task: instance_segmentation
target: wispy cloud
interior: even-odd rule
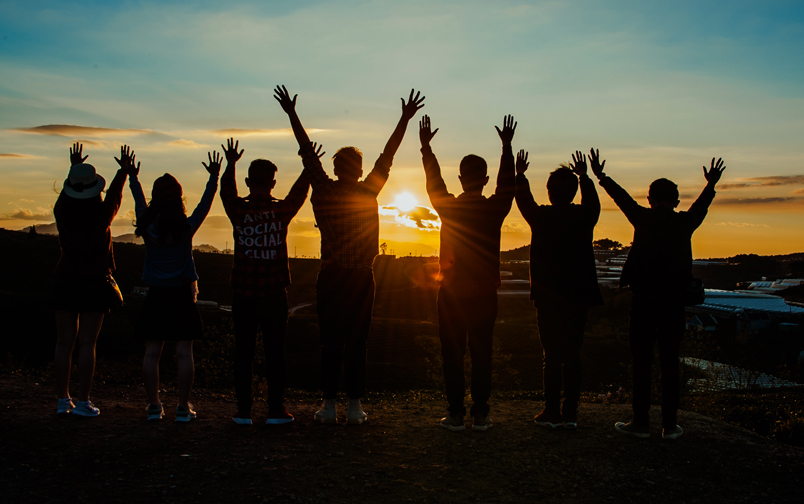
[[[716,204],[721,205],[763,205],[785,203],[790,203],[802,201],[802,197],[787,196],[789,197],[759,197],[737,198],[724,198],[715,200]]]
[[[40,207],[34,210],[19,208],[9,214],[0,215],[0,220],[21,220],[44,221],[53,221],[53,214],[52,209],[48,209]]]
[[[754,177],[740,178],[737,182],[721,184],[719,186],[720,189],[738,189],[762,187],[770,187],[792,185],[800,185],[804,184],[804,175],[790,175],[788,176],[774,176]]]
[[[13,128],[12,131],[34,134],[53,136],[78,137],[79,136],[98,137],[102,137],[125,134],[126,135],[162,135],[156,131],[145,129],[128,129],[97,127],[63,124],[50,124],[32,127]]]
[[[180,139],[168,142],[168,145],[177,147],[186,148],[208,148],[208,145],[198,143],[191,140],[183,139]]]
[[[713,225],[720,226],[728,226],[741,228],[748,227],[759,227],[766,228],[770,227],[766,224],[758,224],[743,222],[718,222]]]
[[[502,226],[501,231],[505,233],[525,233],[530,231],[527,226],[521,223],[506,223]]]
[[[222,135],[235,137],[246,136],[289,136],[293,134],[292,129],[290,128],[272,129],[259,129],[237,128],[230,128],[226,129],[212,130],[211,133],[218,135]],[[306,130],[308,134],[313,134],[328,131],[324,129],[316,129],[308,128]]]
[[[37,156],[23,154],[13,153],[0,153],[0,159],[33,159]]]

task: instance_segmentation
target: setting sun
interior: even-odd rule
[[[408,192],[404,192],[397,195],[395,201],[393,205],[397,207],[401,212],[407,212],[412,210],[417,206],[418,202],[414,196]]]

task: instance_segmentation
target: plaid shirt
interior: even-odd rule
[[[287,236],[287,226],[302,206],[307,196],[309,184],[303,175],[299,177],[284,200],[279,200],[272,197],[260,198],[253,196],[246,198],[238,197],[237,192],[234,167],[228,165],[221,178],[221,198],[225,211],[233,226],[234,248],[234,259],[231,277],[234,294],[247,297],[264,297],[283,290],[290,284],[290,278],[286,240]]]
[[[379,234],[379,222],[377,196],[387,181],[393,158],[383,153],[379,156],[372,170],[365,179],[354,184],[329,178],[323,168],[320,160],[313,151],[311,143],[300,149],[306,175],[313,189],[311,200],[315,216],[321,235],[321,249],[322,269],[335,265],[345,268],[372,268],[373,261],[378,252]]]
[[[441,287],[463,296],[481,295],[496,291],[500,284],[500,251],[501,229],[504,220],[511,208],[515,193],[515,163],[511,146],[503,147],[495,194],[488,198],[478,195],[463,193],[456,197],[447,190],[437,159],[429,146],[421,149],[427,182],[427,190],[432,204],[442,222],[440,237],[441,243],[439,263],[440,267]]]

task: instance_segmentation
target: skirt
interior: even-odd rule
[[[168,341],[198,340],[203,339],[203,325],[200,314],[195,302],[195,294],[193,290],[193,284],[186,284],[181,286],[167,287],[151,286],[149,290],[137,323],[135,327],[135,334],[139,340]]]
[[[53,282],[49,299],[49,303],[54,310],[65,310],[77,313],[109,313],[110,309],[117,304],[111,294],[111,288],[105,275],[86,276],[76,275],[66,275],[62,274],[55,277]]]

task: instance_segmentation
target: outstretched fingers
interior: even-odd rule
[[[315,154],[318,158],[321,158],[327,152],[322,152],[323,145],[319,144],[316,142],[312,142],[312,148]]]

